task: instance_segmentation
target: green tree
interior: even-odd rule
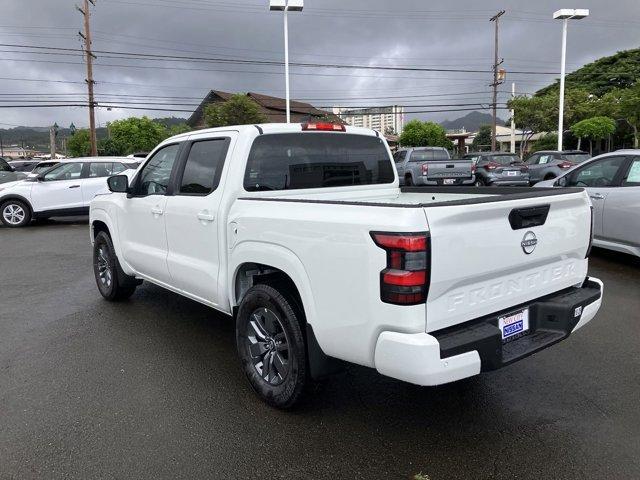
[[[112,138],[105,138],[98,141],[98,154],[101,156],[120,156],[125,155],[125,147],[117,142]]]
[[[592,144],[593,140],[601,140],[608,137],[613,134],[616,128],[616,124],[615,121],[608,117],[598,116],[600,117],[594,117],[583,120],[571,126],[571,130],[574,135],[580,139],[583,138],[588,138],[590,142],[590,153],[593,153]]]
[[[168,136],[167,129],[162,125],[146,117],[133,117],[115,121],[108,124],[109,134],[113,144],[118,148],[122,155],[127,155],[135,152],[144,151],[151,151],[154,147]]]
[[[557,150],[558,138],[557,134],[553,133],[549,133],[541,137],[535,142],[530,150],[530,153],[543,150]]]
[[[629,88],[637,84],[640,77],[640,48],[619,52],[612,56],[604,57],[582,67],[566,76],[566,88],[579,88],[599,97],[616,88]],[[553,92],[557,98],[560,83],[557,81],[552,84],[538,91],[536,95],[545,95]]]
[[[217,127],[233,125],[238,125],[264,123],[268,121],[266,116],[260,110],[260,106],[250,98],[242,94],[235,94],[226,101],[211,104],[206,106],[204,110],[204,117],[206,125],[210,127]]]
[[[182,123],[178,124],[172,125],[167,128],[167,137],[189,132],[192,130],[190,126],[185,123]]]
[[[521,145],[522,151],[528,151],[527,145],[533,135],[537,133],[553,131],[557,128],[558,102],[553,95],[527,97],[525,96],[518,96],[512,99],[508,103],[508,107],[514,110],[515,125],[523,131]]]
[[[633,129],[634,148],[639,148],[639,138],[638,131],[640,128],[640,83],[638,83],[633,87],[622,91],[619,100],[619,118],[625,121]]]
[[[401,145],[407,147],[432,146],[444,147],[448,149],[453,149],[453,143],[447,138],[445,129],[441,126],[433,122],[423,122],[419,120],[412,120],[405,125],[399,140]]]
[[[480,151],[484,146],[491,145],[492,135],[492,125],[481,125],[478,132],[474,138],[471,147],[472,151]]]
[[[72,157],[84,157],[89,156],[91,151],[90,144],[90,135],[88,129],[81,129],[76,131],[74,135],[70,136],[67,142],[67,148],[69,152]]]

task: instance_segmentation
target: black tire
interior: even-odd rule
[[[405,186],[413,186],[413,182],[412,177],[411,175],[407,175],[405,178]]]
[[[486,185],[485,181],[481,178],[477,178],[474,184],[477,187],[487,186]]]
[[[551,180],[551,179],[555,179],[556,177],[556,175],[552,174],[548,174],[544,177],[544,181]]]
[[[94,274],[100,294],[108,301],[119,301],[129,298],[134,292],[138,283],[135,278],[124,273],[117,258],[110,236],[106,232],[100,231],[94,240],[93,261]]]
[[[236,346],[243,370],[255,392],[268,404],[277,408],[286,409],[293,407],[301,397],[308,382],[307,374],[306,347],[303,331],[304,315],[293,300],[271,286],[262,283],[251,288],[245,295],[239,307],[236,322]]]
[[[6,227],[13,228],[18,228],[26,226],[31,222],[32,216],[30,207],[23,201],[15,199],[11,199],[4,202],[0,205],[0,220]]]

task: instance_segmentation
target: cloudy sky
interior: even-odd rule
[[[590,18],[569,23],[568,71],[602,56],[640,46],[640,0],[581,0],[575,5],[559,0],[428,0],[305,0],[304,12],[289,14],[291,61],[296,63],[410,67],[475,70],[468,72],[387,70],[292,66],[292,97],[319,106],[367,106],[401,104],[422,119],[456,118],[468,112],[452,110],[485,106],[490,100],[490,70],[493,59],[493,25],[488,19],[502,8],[507,11],[501,19],[500,52],[506,70],[549,73],[509,74],[499,98],[504,102],[514,81],[518,93],[530,93],[556,79],[560,60],[561,24],[551,19],[554,10],[565,7],[590,8]],[[97,119],[100,126],[111,120],[134,115],[187,117],[208,90],[249,91],[284,96],[283,66],[241,61],[280,62],[283,56],[282,13],[268,12],[268,0],[97,0],[92,10],[93,50],[100,51],[94,67],[98,103],[141,109],[98,108]],[[73,50],[48,50],[34,47],[80,49],[81,14],[74,7],[83,0],[3,0],[0,24],[0,105],[86,102],[85,71],[80,53]],[[21,125],[42,126],[51,124],[87,126],[87,112],[80,107],[32,108],[0,108],[0,128]],[[144,53],[175,58],[131,57],[130,53]],[[193,61],[174,57],[198,57]]]

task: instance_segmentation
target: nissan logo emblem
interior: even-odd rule
[[[525,254],[531,254],[535,249],[537,245],[538,241],[536,236],[533,231],[529,231],[525,233],[525,234],[521,243],[521,246]]]

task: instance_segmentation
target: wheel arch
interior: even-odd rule
[[[0,205],[5,203],[6,201],[11,200],[18,200],[24,203],[29,208],[30,212],[33,218],[37,215],[34,211],[33,206],[32,206],[30,201],[25,197],[21,195],[17,194],[9,194],[0,198]]]
[[[231,253],[229,269],[230,274],[228,285],[230,302],[232,307],[237,307],[240,303],[244,294],[250,288],[253,277],[258,276],[265,280],[267,275],[274,279],[279,276],[280,281],[294,288],[294,292],[300,300],[307,322],[313,324],[315,320],[315,306],[311,292],[309,277],[300,259],[288,248],[278,245],[261,242],[244,242],[237,245]]]
[[[105,231],[110,237],[120,264],[124,272],[128,275],[134,275],[135,271],[131,268],[124,257],[121,247],[120,240],[117,229],[117,226],[107,211],[101,208],[94,208],[92,207],[90,211],[90,240],[93,246],[96,237],[100,231]]]
[[[229,297],[233,311],[236,312],[244,294],[254,285],[261,283],[284,286],[293,290],[292,295],[305,316],[305,325],[302,326],[305,333],[310,373],[313,378],[319,378],[342,370],[342,363],[336,359],[327,356],[323,351],[316,338],[313,325],[319,326],[316,321],[316,310],[309,278],[302,263],[295,253],[283,246],[260,242],[245,242],[236,246],[230,257]]]

